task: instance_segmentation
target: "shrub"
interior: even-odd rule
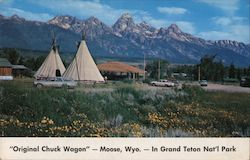
[[[190,86],[184,86],[183,90],[160,89],[154,90],[142,90],[133,86],[121,85],[114,87],[114,91],[104,92],[93,92],[75,91],[64,89],[38,89],[10,82],[4,83],[0,82],[0,130],[3,136],[100,136],[104,137],[109,136],[134,136],[138,137],[147,136],[151,137],[174,136],[249,136],[250,131],[249,106],[250,94],[211,92],[207,92],[198,87]],[[85,85],[83,89],[89,89]]]

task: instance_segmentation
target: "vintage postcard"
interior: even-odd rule
[[[158,159],[181,159],[203,159],[249,159],[250,129],[250,6],[249,0],[0,0],[0,156],[0,160],[33,159],[37,160],[44,159],[91,159],[95,160],[126,159],[136,160],[143,159],[153,160]]]

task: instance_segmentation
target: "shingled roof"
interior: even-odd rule
[[[0,67],[12,67],[12,64],[5,58],[0,58]]]
[[[144,71],[140,69],[133,66],[131,66],[127,64],[119,62],[113,61],[111,62],[109,62],[97,65],[97,66],[100,71],[113,72],[131,73],[135,73],[144,74]]]

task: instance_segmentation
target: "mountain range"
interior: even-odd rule
[[[218,40],[216,41],[206,40],[181,31],[179,27],[175,24],[171,24],[169,27],[156,29],[145,22],[135,23],[132,16],[126,12],[111,26],[107,25],[95,17],[90,17],[84,20],[80,20],[75,17],[67,15],[61,16],[57,16],[46,22],[30,21],[16,15],[10,17],[6,17],[0,14],[0,48],[6,47],[36,50],[49,50],[51,42],[51,33],[53,30],[56,34],[57,42],[60,46],[60,50],[64,52],[70,52],[74,53],[76,50],[76,42],[80,40],[82,32],[86,34],[87,43],[92,54],[97,55],[108,56],[141,57],[145,56],[166,59],[171,62],[178,63],[196,63],[200,61],[200,58],[207,54],[216,55],[216,58],[227,65],[233,63],[238,66],[250,66],[250,44],[229,40]]]

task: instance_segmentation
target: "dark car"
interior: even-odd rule
[[[243,78],[242,78],[240,82],[240,86],[245,87],[250,87],[250,77],[245,77]]]

